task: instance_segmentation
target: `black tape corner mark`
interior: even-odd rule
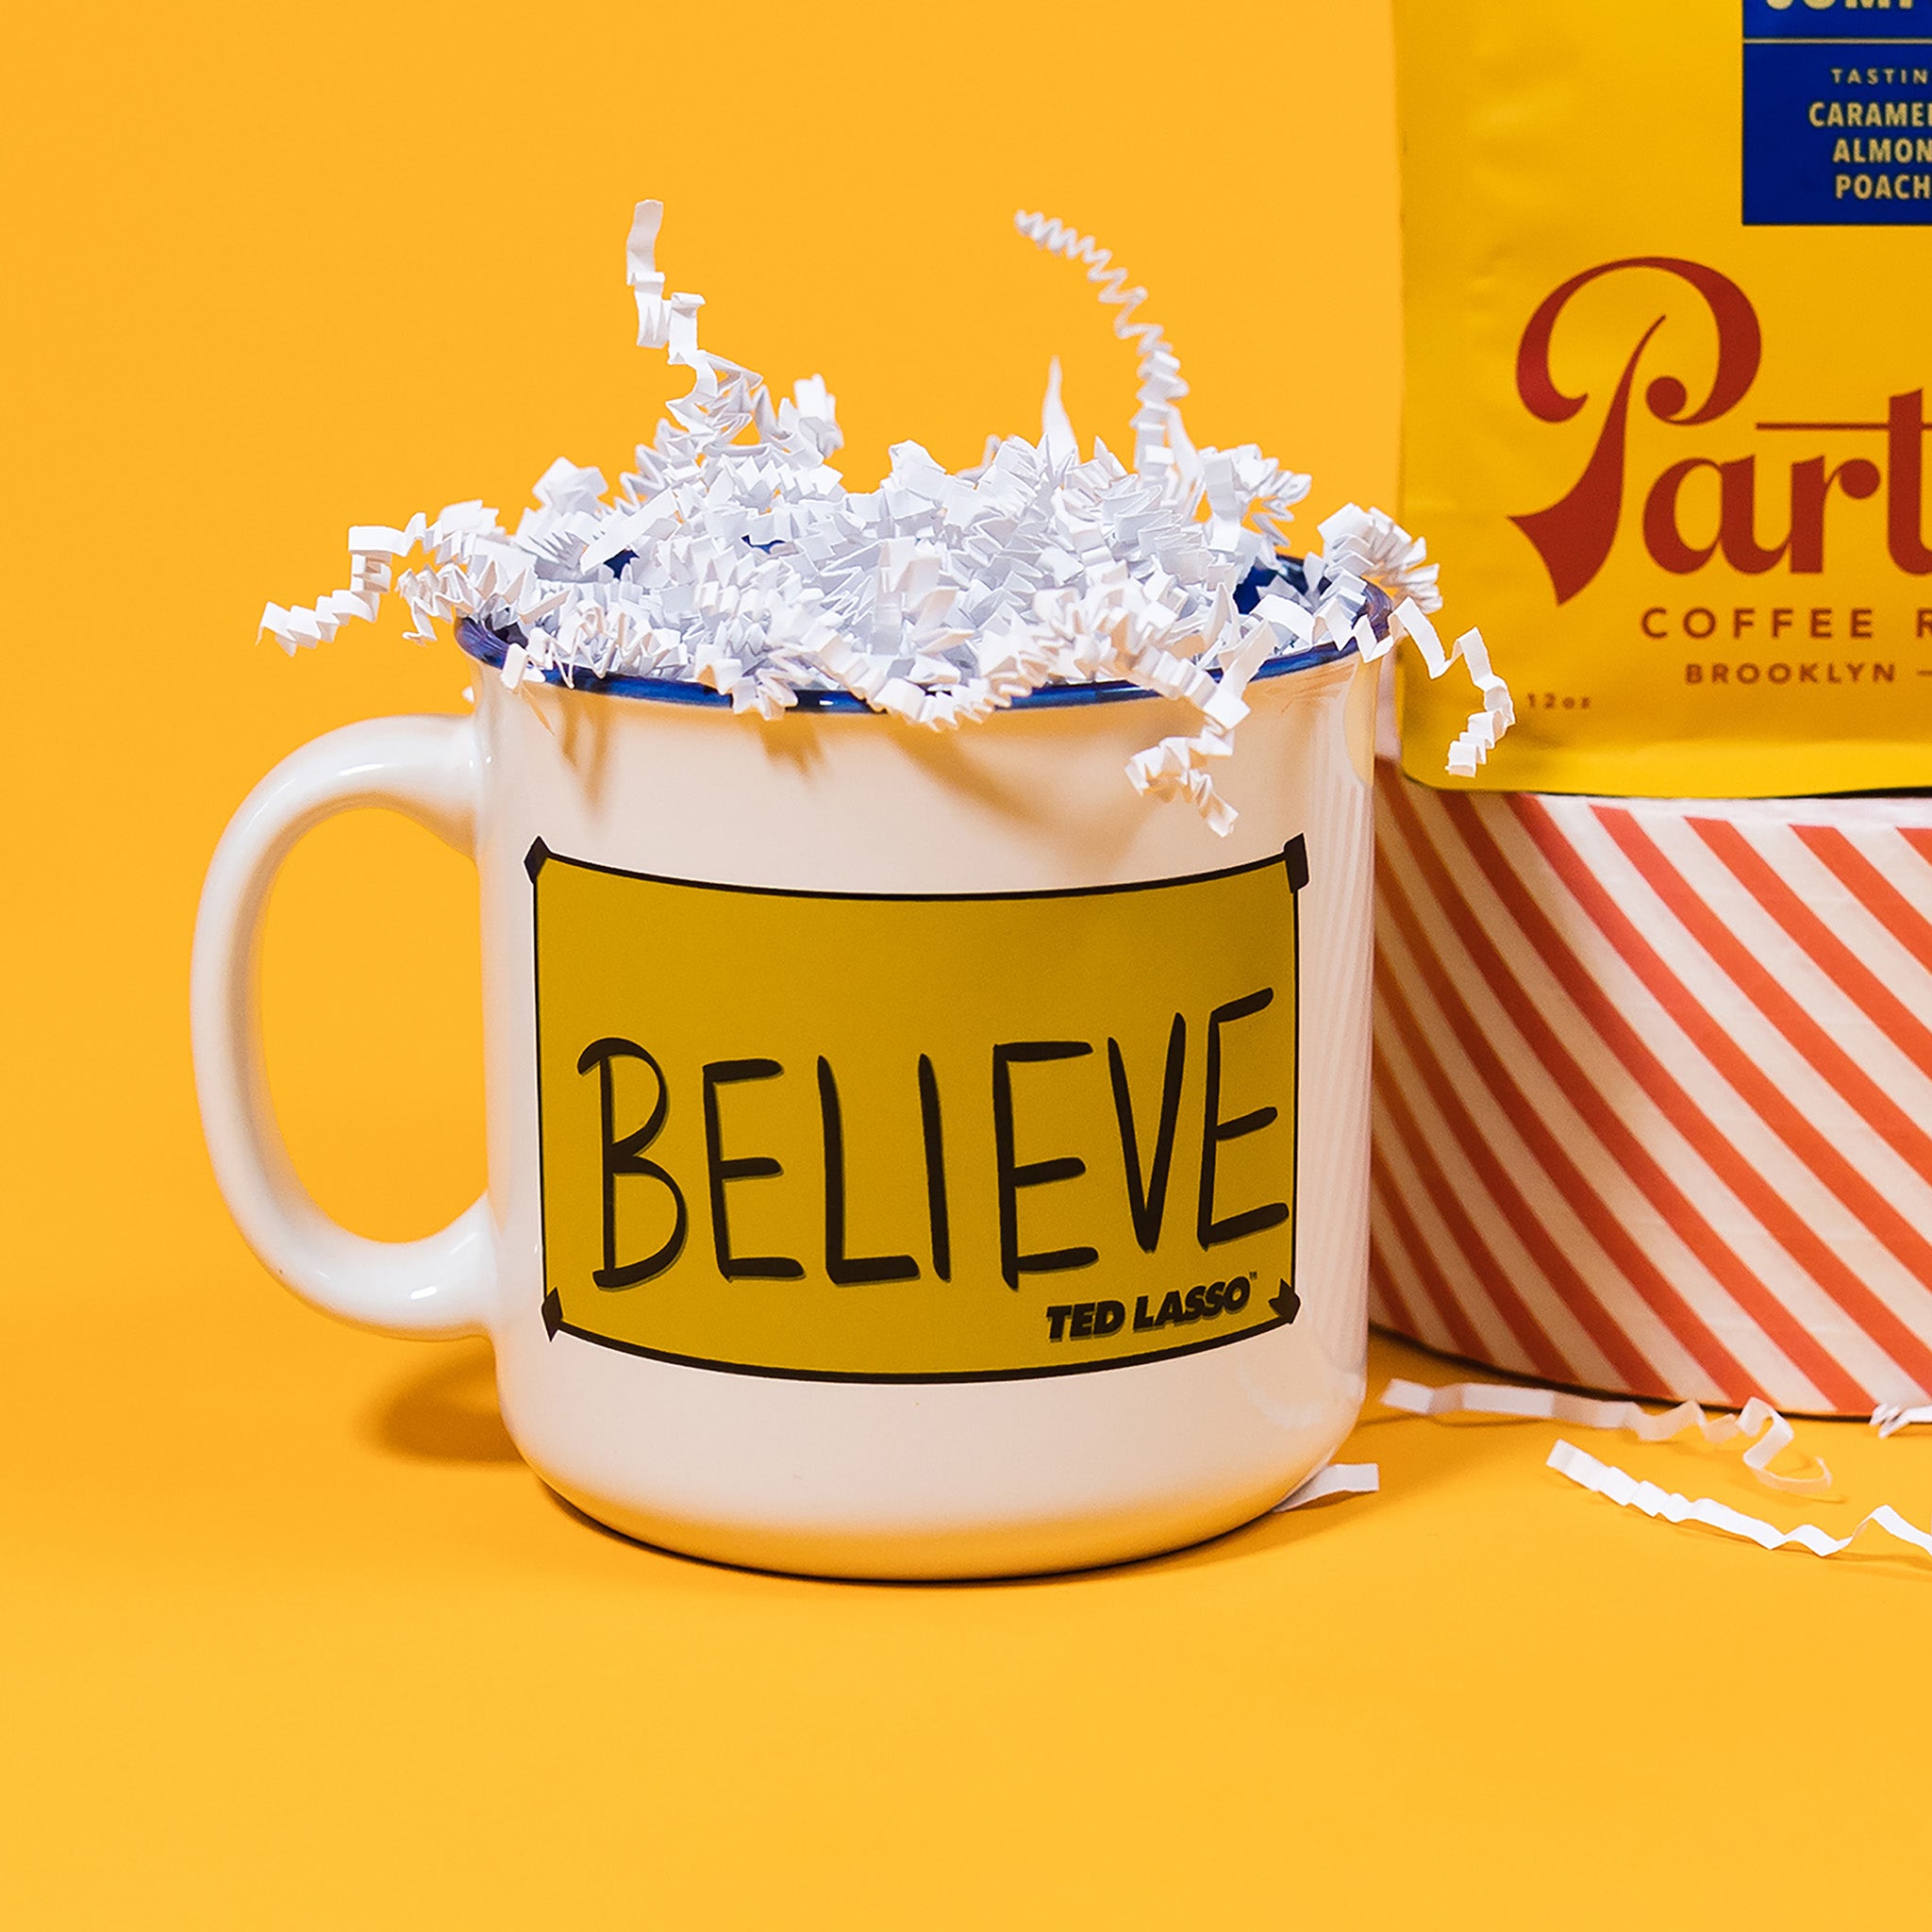
[[[548,1339],[553,1341],[564,1323],[559,1295],[554,1288],[546,1292],[541,1305],[541,1313]]]
[[[524,862],[525,869],[534,885],[544,863],[553,856],[542,839],[540,837],[534,840],[525,856]]]
[[[1305,835],[1297,834],[1283,846],[1282,858],[1291,892],[1297,893],[1307,886],[1309,874]]]

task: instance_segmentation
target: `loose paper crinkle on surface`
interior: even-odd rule
[[[1787,1531],[1708,1498],[1692,1499],[1636,1478],[1616,1466],[1604,1463],[1564,1440],[1552,1447],[1546,1464],[1576,1484],[1624,1507],[1633,1507],[1649,1516],[1678,1524],[1694,1523],[1753,1542],[1769,1551],[1793,1545],[1820,1557],[1839,1556],[1869,1527],[1877,1527],[1925,1555],[1932,1556],[1932,1532],[1916,1526],[1887,1504],[1868,1513],[1848,1535],[1839,1539],[1809,1524]]]
[[[1430,1419],[1458,1414],[1560,1422],[1574,1426],[1624,1431],[1650,1443],[1662,1442],[1694,1427],[1712,1447],[1744,1437],[1751,1443],[1740,1459],[1763,1486],[1790,1493],[1817,1493],[1829,1490],[1833,1476],[1820,1457],[1807,1474],[1781,1474],[1769,1465],[1795,1441],[1790,1423],[1761,1399],[1753,1399],[1736,1415],[1708,1415],[1689,1401],[1655,1414],[1630,1400],[1588,1397],[1551,1388],[1478,1382],[1433,1386],[1393,1377],[1380,1394],[1383,1407]],[[1840,1554],[1874,1526],[1931,1556],[1932,1532],[1918,1527],[1887,1504],[1876,1507],[1841,1539],[1807,1524],[1786,1531],[1710,1499],[1691,1499],[1639,1479],[1561,1440],[1551,1449],[1546,1465],[1581,1486],[1618,1504],[1673,1523],[1696,1523],[1754,1542],[1770,1551],[1792,1544],[1819,1557]],[[1328,1464],[1316,1472],[1270,1512],[1282,1513],[1325,1500],[1379,1491],[1378,1464]],[[1871,1420],[1882,1436],[1932,1419],[1932,1406],[1911,1408],[1881,1405]]]
[[[1269,1514],[1286,1513],[1314,1503],[1379,1492],[1379,1465],[1374,1463],[1339,1464],[1330,1462],[1319,1469],[1272,1509]]]
[[[1882,1438],[1888,1438],[1909,1426],[1932,1423],[1932,1406],[1904,1407],[1896,1405],[1880,1405],[1873,1413],[1871,1424]]]
[[[1795,1494],[1821,1491],[1831,1486],[1831,1473],[1818,1457],[1814,1474],[1793,1477],[1774,1473],[1768,1464],[1795,1439],[1791,1424],[1762,1400],[1749,1401],[1737,1416],[1707,1417],[1697,1404],[1687,1402],[1652,1415],[1631,1401],[1592,1398],[1547,1388],[1485,1383],[1462,1383],[1433,1387],[1397,1378],[1391,1381],[1380,1398],[1384,1406],[1417,1416],[1486,1415],[1566,1423],[1574,1426],[1626,1431],[1648,1442],[1659,1442],[1695,1426],[1707,1443],[1719,1445],[1740,1436],[1756,1439],[1741,1458],[1761,1484]],[[1872,1510],[1842,1539],[1807,1524],[1786,1531],[1709,1498],[1687,1498],[1597,1459],[1567,1441],[1558,1440],[1546,1457],[1546,1465],[1590,1491],[1659,1520],[1702,1524],[1773,1551],[1790,1545],[1824,1557],[1843,1553],[1869,1528],[1875,1527],[1932,1557],[1932,1530],[1919,1528],[1888,1504]],[[1932,1421],[1932,1407],[1914,1411],[1882,1407],[1872,1419],[1883,1434],[1914,1421]]]
[[[1633,1401],[1592,1398],[1547,1388],[1471,1382],[1434,1387],[1393,1378],[1380,1396],[1384,1407],[1424,1417],[1466,1414],[1561,1422],[1575,1426],[1628,1432],[1645,1442],[1661,1442],[1693,1427],[1714,1447],[1741,1436],[1752,1441],[1741,1460],[1764,1486],[1790,1493],[1820,1493],[1831,1488],[1831,1472],[1819,1458],[1812,1473],[1795,1476],[1774,1473],[1769,1466],[1796,1438],[1792,1424],[1763,1400],[1753,1398],[1736,1417],[1723,1414],[1708,1419],[1697,1404],[1686,1401],[1662,1413],[1650,1414]]]
[[[613,490],[600,471],[558,459],[512,530],[478,500],[350,532],[350,584],[306,608],[266,607],[260,625],[292,654],[400,596],[421,639],[438,623],[469,618],[502,641],[504,683],[635,676],[695,681],[772,720],[808,691],[841,690],[911,724],[943,731],[974,722],[1045,685],[1120,679],[1194,708],[1194,728],[1166,737],[1129,761],[1128,781],[1146,796],[1187,800],[1223,834],[1236,817],[1214,782],[1247,709],[1245,687],[1270,658],[1321,647],[1378,659],[1400,635],[1412,639],[1434,677],[1461,657],[1484,702],[1449,754],[1449,771],[1471,775],[1514,717],[1508,693],[1474,630],[1444,650],[1426,616],[1441,604],[1424,545],[1381,512],[1348,506],[1320,525],[1324,547],[1295,566],[1278,554],[1309,481],[1254,446],[1195,448],[1183,426],[1179,362],[1158,325],[1135,319],[1147,294],[1090,239],[1039,213],[1016,216],[1018,229],[1042,248],[1083,267],[1140,358],[1131,468],[1097,440],[1084,461],[1052,366],[1039,440],[991,437],[978,463],[954,474],[911,441],[892,447],[891,471],[874,491],[850,491],[828,459],[842,444],[834,398],[816,375],[775,403],[759,375],[699,345],[700,295],[669,291],[656,259],[662,204],[639,203],[625,251],[641,344],[694,375]],[[1395,608],[1382,636],[1371,621],[1372,585]]]

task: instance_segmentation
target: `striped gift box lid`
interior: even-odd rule
[[[1426,1345],[1512,1372],[1581,1387],[1739,1405],[1755,1393],[1791,1412],[1869,1414],[1875,1405],[1932,1400],[1932,798],[1685,801],[1432,791],[1384,766],[1379,769],[1372,1318]]]

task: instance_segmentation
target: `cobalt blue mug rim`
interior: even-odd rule
[[[586,668],[546,670],[541,675],[547,683],[581,691],[709,708],[729,708],[730,696],[691,680],[633,675],[600,676]],[[1161,694],[1124,679],[1045,685],[1014,701],[1007,709],[1033,709],[1158,697]],[[1359,653],[1352,638],[1341,646],[1325,643],[1271,658],[1254,674],[1257,682],[1340,662]],[[458,620],[455,633],[459,647],[474,659],[491,668],[500,668],[516,638],[501,635],[468,616]],[[798,712],[872,713],[872,708],[855,694],[842,690],[799,690],[796,694]],[[1370,585],[1367,613],[1376,637],[1386,636],[1391,603],[1377,586]],[[1298,570],[1299,560],[1284,557],[1282,561]]]

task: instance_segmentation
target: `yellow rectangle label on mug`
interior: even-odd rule
[[[723,886],[614,871],[532,847],[545,1320],[551,1331],[660,1358],[765,1375],[893,1381],[992,1379],[1102,1369],[1209,1348],[1292,1322],[1298,1037],[1298,896],[1307,874],[1300,838],[1266,859],[1197,876],[1112,887],[997,894],[870,895]]]

